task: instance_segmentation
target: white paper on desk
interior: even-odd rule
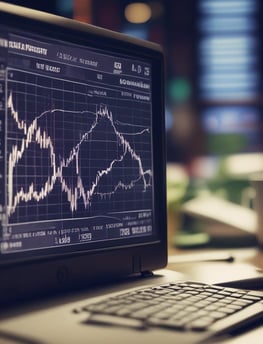
[[[250,233],[256,233],[257,225],[257,218],[256,213],[254,210],[246,208],[236,204],[215,196],[207,195],[209,196],[201,196],[193,199],[183,204],[181,210],[185,213],[194,216],[209,220],[217,221],[224,224],[237,228]]]

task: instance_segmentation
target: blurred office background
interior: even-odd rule
[[[259,0],[181,0],[177,1],[163,0],[134,1],[128,0],[28,0],[20,1],[8,1],[14,3],[69,17],[137,37],[159,43],[163,46],[167,60],[166,117],[168,175],[168,206],[173,209],[189,198],[198,196],[198,193],[208,192],[242,205],[249,186],[249,179],[252,174],[263,171],[263,100],[262,63],[263,59],[262,44],[263,35],[262,30],[263,2]]]

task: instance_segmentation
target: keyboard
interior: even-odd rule
[[[242,290],[231,288],[188,281],[184,282],[171,283],[139,289],[110,297],[98,302],[85,305],[83,307],[73,310],[75,313],[88,312],[87,323],[105,324],[129,326],[138,328],[161,327],[179,330],[204,331],[218,323],[221,325],[215,329],[222,329],[243,321],[250,318],[253,319],[257,316],[263,317],[263,292]]]

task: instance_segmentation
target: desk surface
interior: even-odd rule
[[[169,269],[184,273],[189,279],[202,281],[209,283],[217,283],[241,279],[257,277],[263,277],[263,251],[256,248],[243,249],[221,249],[185,250],[181,250],[173,248],[169,248],[169,254],[168,267]],[[231,255],[234,259],[233,263],[214,259],[216,255],[221,256],[226,256]]]

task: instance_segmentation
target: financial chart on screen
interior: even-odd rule
[[[9,32],[8,28],[1,28],[0,42],[1,60],[0,88],[1,96],[0,150],[1,168],[0,175],[1,191],[0,195],[1,227],[1,252],[5,253],[53,247],[119,239],[124,239],[152,235],[152,149],[151,114],[152,110],[151,87],[151,65],[145,61],[137,60],[124,56],[83,47],[59,41],[48,41],[41,37]]]

